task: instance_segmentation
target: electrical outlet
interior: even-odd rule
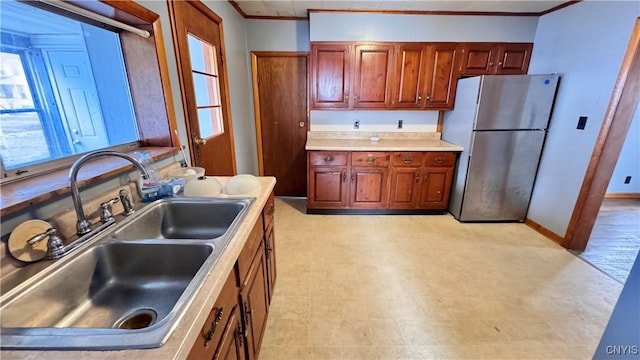
[[[397,128],[400,129],[404,128],[403,127],[403,120],[398,120],[397,124]]]
[[[360,124],[359,120],[355,120],[353,126],[354,129],[359,129],[360,125]]]
[[[630,184],[631,180],[632,177],[630,176],[626,176],[625,181],[624,179],[624,184]]]

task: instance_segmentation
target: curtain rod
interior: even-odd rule
[[[151,35],[149,31],[143,30],[135,27],[110,18],[84,9],[74,5],[58,0],[37,0],[43,3],[51,5],[74,13],[99,22],[133,33],[148,39]]]

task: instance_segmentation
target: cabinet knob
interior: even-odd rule
[[[440,164],[444,163],[444,161],[441,157],[437,157],[435,160],[436,163]]]
[[[412,163],[412,158],[410,157],[405,157],[403,161],[405,164],[409,164]]]
[[[422,96],[418,96],[418,99],[419,101],[422,100]]]
[[[216,330],[217,325],[219,324],[222,319],[222,317],[224,313],[224,308],[220,308],[217,313],[211,324],[209,329],[205,336],[205,339],[204,346],[207,346],[210,341],[211,341]]]
[[[333,156],[326,156],[325,158],[324,156],[324,161],[327,162],[331,162],[335,159],[334,158]]]
[[[268,210],[267,208],[267,213],[268,215],[272,215],[274,212],[274,205],[272,202],[269,206]]]
[[[417,184],[419,182],[420,174],[418,173],[417,172],[415,178]]]
[[[503,64],[504,63],[500,62],[499,61],[498,66],[502,66]]]
[[[351,181],[355,181],[355,174],[352,174],[351,177]]]
[[[495,63],[491,62],[490,61],[489,66],[493,66],[494,64]]]
[[[344,101],[348,101],[349,99],[349,95],[345,95],[344,97]]]
[[[375,157],[371,156],[367,158],[367,163],[372,164],[375,162]]]
[[[342,178],[343,182],[346,182],[346,177],[347,179],[346,173],[342,173]]]
[[[430,100],[430,95],[427,95],[426,98],[426,100]]]
[[[439,190],[435,192],[438,194],[439,194],[442,192]]]

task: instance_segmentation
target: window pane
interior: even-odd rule
[[[33,161],[50,160],[134,141],[139,139],[134,111],[118,33],[110,31],[31,6],[27,3],[10,0],[0,0],[2,4],[0,27],[1,48],[0,59],[0,112],[3,121],[9,121],[8,125],[2,124],[3,131],[10,129],[11,138],[3,138],[3,149],[1,154],[6,168],[31,165]],[[17,155],[32,147],[22,147],[25,142],[33,147],[37,141],[41,148],[34,151],[33,158]],[[24,143],[14,141],[18,134],[26,139]],[[28,130],[16,125],[25,123]],[[28,120],[19,117],[17,113],[23,114]],[[33,129],[34,124],[38,124],[37,130]]]
[[[14,169],[24,164],[36,163],[45,160],[49,160],[51,157],[41,124],[41,120],[36,112],[24,112],[26,113],[0,114],[0,154],[3,160],[5,168],[8,170]]]
[[[214,107],[210,108],[198,109],[198,119],[199,123],[200,137],[204,138],[208,138],[214,136],[224,133],[224,130],[222,120],[222,113],[220,107]]]
[[[216,48],[210,44],[204,42],[192,35],[188,34],[189,51],[192,69],[193,70],[213,75],[218,75],[217,68]]]
[[[213,76],[208,75],[204,75],[197,73],[193,73],[194,90],[196,98],[196,106],[220,106],[220,100],[219,85],[218,78]]]
[[[30,109],[34,109],[34,103],[22,63],[19,54],[0,52],[0,109],[5,110]]]

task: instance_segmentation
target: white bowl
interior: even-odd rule
[[[201,167],[187,167],[183,168],[178,168],[167,171],[166,176],[170,178],[181,178],[185,180],[185,183],[202,176],[205,174],[205,169]]]
[[[248,174],[241,174],[233,177],[229,179],[225,187],[225,193],[231,195],[237,195],[250,194],[258,191],[261,187],[259,180],[255,176]]]
[[[193,197],[215,197],[220,195],[222,191],[222,186],[220,182],[215,178],[211,177],[202,176],[186,183],[184,191],[184,196]]]

